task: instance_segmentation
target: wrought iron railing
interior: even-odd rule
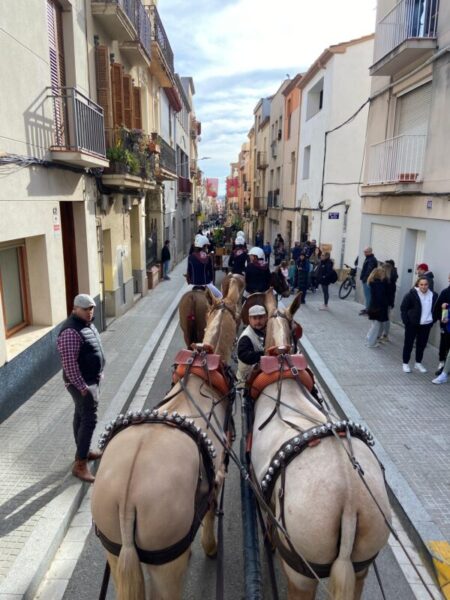
[[[155,5],[150,6],[153,21],[152,26],[152,31],[151,40],[157,42],[166,61],[172,73],[174,73],[174,56],[165,30],[157,9]]]
[[[113,4],[121,8],[128,18],[136,31],[138,40],[146,52],[149,58],[151,58],[151,25],[149,17],[141,1],[142,0],[102,0],[109,4]],[[100,2],[100,0],[92,0],[95,2]]]
[[[259,169],[263,169],[267,167],[268,166],[267,153],[266,151],[258,151],[257,154],[257,168]]]
[[[152,133],[152,139],[160,146],[159,163],[160,168],[170,172],[176,174],[177,171],[176,166],[176,153],[174,149],[157,133]]]
[[[374,62],[377,62],[407,39],[416,38],[436,38],[437,26],[439,7],[439,0],[426,0],[423,2],[411,2],[411,0],[401,0],[377,23],[374,51]]]
[[[178,192],[179,194],[183,194],[190,195],[192,190],[192,185],[191,181],[187,178],[183,177],[178,177]]]
[[[369,161],[367,183],[372,185],[397,182],[400,183],[415,182],[423,180],[423,169],[427,135],[400,135],[371,146],[369,150]]]
[[[50,87],[50,97],[53,103],[54,131],[53,149],[66,150],[80,152],[84,151],[105,158],[106,154],[103,109],[89,98],[73,87]]]

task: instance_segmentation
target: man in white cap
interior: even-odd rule
[[[239,338],[237,350],[238,360],[237,378],[239,387],[245,387],[248,378],[254,368],[259,362],[264,353],[265,334],[268,316],[265,307],[261,305],[254,305],[249,309],[248,314],[249,325],[243,331]]]
[[[222,298],[221,292],[215,286],[213,283],[214,275],[214,269],[211,258],[206,251],[209,244],[208,238],[202,234],[196,234],[194,241],[194,246],[193,251],[188,258],[188,262],[187,281],[194,286],[199,287],[208,287],[215,297]]]
[[[88,460],[95,460],[101,457],[101,452],[90,450],[90,445],[97,421],[97,412],[99,392],[99,385],[105,363],[104,351],[98,331],[93,323],[95,303],[94,299],[86,294],[78,294],[74,299],[73,312],[62,325],[57,340],[57,347],[60,354],[63,370],[63,377],[66,387],[74,402],[75,408],[73,422],[73,430],[77,449],[72,474],[82,480],[91,483],[95,480],[88,466]]]

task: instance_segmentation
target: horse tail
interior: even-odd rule
[[[131,510],[125,510],[119,509],[119,515],[122,544],[118,559],[116,575],[117,577],[117,594],[118,600],[145,600],[145,587],[143,574],[139,558],[136,549],[134,539],[135,520],[136,518],[134,506]]]
[[[344,511],[341,520],[341,538],[339,552],[338,556],[334,562],[331,569],[329,584],[329,591],[333,600],[348,600],[354,597],[355,583],[355,572],[350,558],[353,549],[356,531],[357,518],[355,512]]]

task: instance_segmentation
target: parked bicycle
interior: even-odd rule
[[[339,298],[343,299],[347,298],[353,289],[356,289],[356,279],[357,267],[351,267],[346,264],[343,265],[350,270],[346,278],[341,284],[339,290]]]

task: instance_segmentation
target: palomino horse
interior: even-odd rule
[[[180,323],[184,336],[186,347],[190,348],[193,343],[199,343],[203,341],[206,324],[206,317],[211,305],[211,295],[204,289],[200,288],[187,291],[182,297],[179,304],[179,317]],[[223,296],[227,295],[231,280],[234,280],[240,290],[240,294],[242,294],[245,283],[244,277],[238,274],[227,274],[222,281],[221,289]]]
[[[319,578],[330,576],[328,591],[334,600],[355,600],[360,598],[370,563],[387,542],[389,531],[385,519],[390,520],[390,508],[381,467],[369,446],[373,443],[371,435],[362,427],[352,422],[333,420],[317,399],[312,376],[306,368],[306,361],[302,355],[290,355],[292,319],[300,303],[301,294],[297,295],[288,309],[277,308],[272,293],[267,293],[265,305],[269,315],[266,336],[266,352],[273,355],[261,358],[262,379],[253,381],[252,394],[256,399],[251,460],[255,475],[266,501],[271,507],[276,518],[283,526],[287,536],[271,524],[272,540],[277,549],[288,580],[288,600],[314,600],[318,582],[310,566]],[[362,467],[364,479],[373,496],[368,491],[353,465]],[[285,371],[280,370],[286,361]]]
[[[191,543],[204,514],[201,541],[206,554],[213,557],[217,551],[214,532],[214,507],[216,495],[224,476],[223,428],[231,408],[232,389],[226,375],[224,364],[229,362],[236,331],[236,308],[240,294],[239,285],[231,280],[227,296],[221,300],[212,299],[202,348],[214,353],[179,351],[175,362],[178,366],[174,375],[178,380],[164,399],[158,409],[120,416],[107,427],[106,446],[96,477],[92,494],[92,511],[97,533],[107,552],[107,557],[119,600],[140,600],[145,598],[145,584],[141,563],[145,562],[150,576],[148,585],[152,600],[176,600],[181,598],[183,577],[187,567]]]

